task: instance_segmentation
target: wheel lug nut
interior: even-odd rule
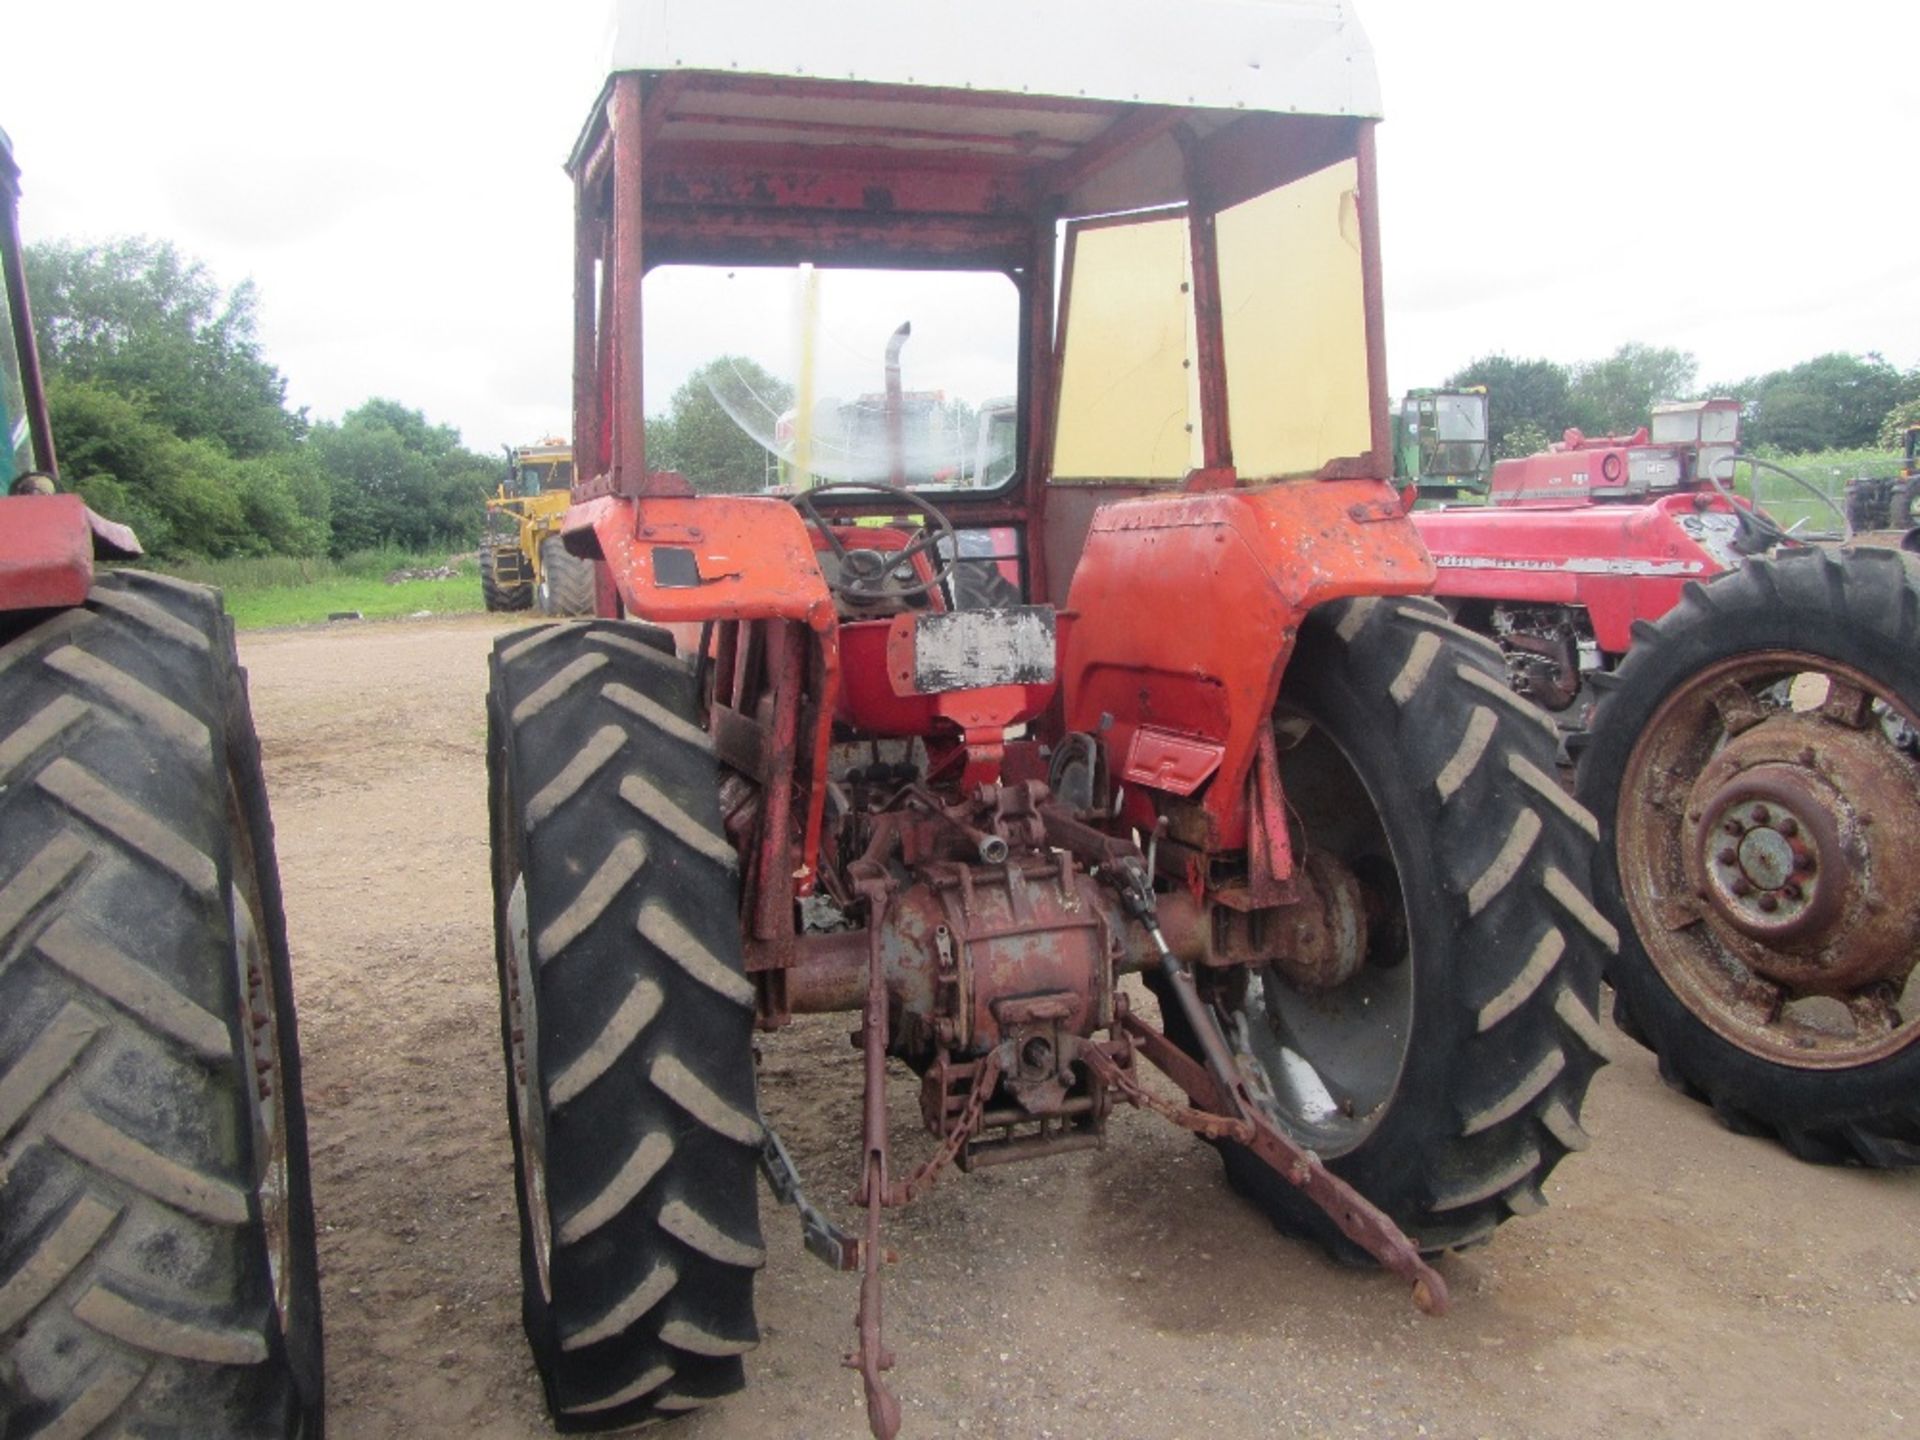
[[[1771,811],[1764,805],[1756,805],[1751,812],[1751,818],[1755,824],[1764,825],[1768,823],[1771,818]]]
[[[1727,847],[1719,851],[1716,857],[1717,862],[1722,865],[1730,866],[1737,862],[1737,851],[1731,847]]]
[[[1730,817],[1722,827],[1725,833],[1732,836],[1738,836],[1742,834],[1744,828],[1739,820]]]
[[[1796,820],[1791,816],[1783,816],[1776,827],[1781,836],[1792,837],[1798,834],[1800,828]]]
[[[1730,888],[1736,896],[1744,897],[1751,894],[1754,888],[1750,882],[1744,877],[1737,877],[1732,882]]]
[[[1789,880],[1782,888],[1783,893],[1790,899],[1797,900],[1803,898],[1804,890],[1800,883],[1796,880]]]
[[[1779,900],[1772,892],[1760,894],[1757,902],[1758,906],[1762,911],[1770,913],[1778,910]]]
[[[1805,873],[1812,873],[1816,868],[1816,860],[1813,851],[1801,851],[1795,855],[1795,869]]]

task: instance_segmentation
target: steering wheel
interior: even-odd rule
[[[904,600],[924,595],[946,581],[958,563],[959,541],[952,522],[922,496],[904,487],[878,482],[834,482],[799,491],[791,500],[804,519],[821,533],[837,562],[836,573],[826,579],[830,590],[858,602]],[[845,547],[829,520],[814,507],[814,498],[833,491],[892,496],[909,502],[924,518],[919,535],[900,551]],[[926,579],[898,572],[920,554],[931,554],[933,573]]]

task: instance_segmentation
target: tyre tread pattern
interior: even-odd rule
[[[671,659],[670,640],[646,626],[597,619],[549,625],[500,638],[493,653],[491,697],[497,916],[519,875],[524,877],[528,932],[537,953],[535,1027],[544,1130],[546,1191],[552,1215],[551,1298],[543,1293],[523,1222],[524,1319],[552,1413],[561,1430],[619,1429],[672,1413],[669,1395],[722,1396],[744,1382],[740,1355],[754,1343],[753,1274],[764,1258],[757,1214],[758,1111],[751,1060],[752,995],[740,943],[737,858],[720,824],[716,763],[701,725],[692,669]]]
[[[257,759],[230,627],[215,591],[130,570],[99,576],[86,603],[16,635],[0,658],[0,1050],[0,1426],[8,1435],[85,1436],[116,1431],[217,1437],[320,1435],[317,1307],[300,1358],[290,1357],[273,1306],[253,1166],[248,1074],[237,1021],[244,1008],[233,913],[243,863],[256,867],[265,912],[254,921],[271,953],[284,963],[284,932],[262,799],[247,791]],[[294,1168],[295,1305],[313,1307],[312,1258],[296,1053],[283,1074]],[[256,849],[242,854],[229,803],[245,811]],[[285,996],[282,1036],[290,1038],[292,995]]]
[[[1540,794],[1539,779],[1552,773],[1556,746],[1550,721],[1507,688],[1502,657],[1430,601],[1357,599],[1325,605],[1310,615],[1290,667],[1327,667],[1347,675],[1378,725],[1389,727],[1430,845],[1442,893],[1430,902],[1448,907],[1455,934],[1454,1012],[1415,1021],[1453,1051],[1446,1068],[1450,1125],[1394,1142],[1402,1148],[1352,1165],[1335,1155],[1328,1166],[1353,1180],[1428,1252],[1480,1242],[1504,1219],[1540,1208],[1540,1185],[1562,1157],[1587,1143],[1578,1118],[1590,1079],[1602,1062],[1589,1021],[1598,993],[1605,938],[1568,919],[1567,897],[1558,892],[1566,874],[1586,872],[1593,821],[1575,801]],[[1312,1235],[1345,1260],[1359,1254],[1291,1191],[1228,1146],[1229,1175],[1284,1228]]]
[[[590,616],[595,612],[596,588],[593,562],[567,552],[560,535],[550,535],[541,541],[540,556],[544,580],[543,613],[556,618]]]

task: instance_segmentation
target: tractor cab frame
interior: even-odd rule
[[[1021,461],[1011,482],[985,493],[929,493],[971,526],[1009,527],[1017,536],[1029,600],[1075,613],[1062,639],[1061,720],[1070,731],[1100,726],[1114,775],[1138,781],[1128,817],[1151,828],[1161,795],[1196,802],[1187,845],[1201,856],[1247,845],[1247,780],[1301,614],[1344,595],[1422,592],[1433,574],[1391,488],[1373,134],[1376,100],[1364,38],[1351,20],[1263,18],[1259,55],[1233,89],[1140,65],[1018,76],[986,35],[1025,32],[1030,55],[1072,55],[1095,22],[1093,8],[1069,5],[1043,20],[1007,6],[1008,30],[968,23],[981,39],[958,47],[934,25],[860,82],[819,42],[786,33],[799,58],[743,55],[718,21],[620,29],[612,75],[576,146],[575,430],[579,469],[568,543],[608,565],[602,611],[664,623],[718,623],[718,667],[729,668],[749,628],[839,689],[844,634],[799,512],[779,498],[695,496],[646,466],[642,276],[664,264],[871,266],[999,271],[1021,294]],[[1234,625],[1142,636],[1133,611],[1194,605],[1258,620],[1270,643],[1242,647]],[[822,787],[811,786],[798,866],[775,863],[785,838],[767,834],[767,872],[817,874]],[[908,497],[839,493],[818,503],[827,517],[914,513]],[[799,745],[804,768],[821,769],[840,711],[826,693]],[[1234,8],[1144,6],[1135,19],[1180,15],[1192,48]],[[793,951],[784,898],[766,905],[773,969]],[[1134,385],[1116,384],[1113,335],[1160,326],[1121,354]],[[1153,403],[1152,435],[1123,417]],[[1132,697],[1144,678],[1161,691],[1150,708]]]

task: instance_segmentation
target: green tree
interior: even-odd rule
[[[1917,397],[1895,406],[1884,418],[1877,438],[1880,446],[1887,449],[1901,449],[1904,445],[1904,437],[1909,428],[1920,425],[1920,371],[1916,371],[1912,378]]]
[[[261,355],[255,332],[257,295],[250,281],[224,292],[201,262],[184,257],[168,242],[133,236],[90,246],[56,240],[27,247],[25,257],[40,355],[50,375],[99,383],[140,400],[147,415],[183,439],[214,440],[234,456],[250,457],[288,448],[305,430],[305,416],[285,410],[285,379]]]
[[[1501,458],[1530,453],[1542,446],[1537,437],[1557,438],[1569,424],[1569,376],[1565,367],[1544,359],[1516,359],[1499,353],[1479,358],[1447,378],[1441,388],[1454,389],[1484,386],[1488,393],[1488,429],[1494,455]]]
[[[1920,397],[1920,371],[1904,374],[1880,356],[1829,353],[1785,369],[1750,378],[1730,389],[1746,403],[1745,443],[1790,454],[1832,449],[1874,446],[1892,411]]]
[[[183,439],[149,413],[143,402],[99,382],[55,376],[48,382],[49,407],[60,450],[62,479],[105,516],[131,524],[149,553],[165,559],[194,554],[216,557],[273,553],[315,554],[328,542],[328,503],[323,482],[299,451],[235,460],[217,441],[207,438]]]
[[[1530,420],[1525,420],[1508,427],[1500,444],[1496,445],[1493,452],[1495,459],[1519,458],[1545,451],[1558,438],[1557,434],[1551,435],[1541,426]]]
[[[665,413],[648,417],[646,433],[648,469],[677,471],[702,493],[748,493],[765,489],[770,458],[764,440],[771,440],[778,416],[794,402],[791,387],[747,357],[721,356],[696,370],[672,395]]]
[[[1676,349],[1629,342],[1604,359],[1577,364],[1571,372],[1568,399],[1571,424],[1591,435],[1628,434],[1649,422],[1653,405],[1690,398],[1698,368],[1693,354]]]
[[[462,449],[455,429],[429,423],[421,412],[387,399],[370,399],[335,423],[316,424],[308,442],[329,490],[334,554],[391,545],[416,551],[442,547],[464,548],[474,542],[484,523],[485,499],[499,479],[500,461]]]

